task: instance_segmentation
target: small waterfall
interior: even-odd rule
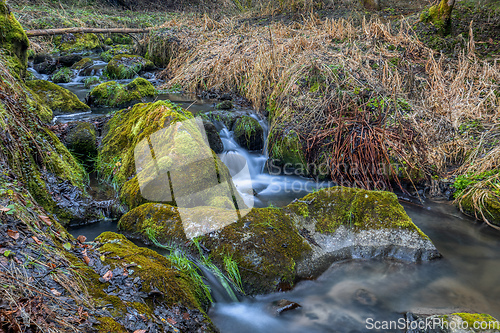
[[[253,201],[253,207],[266,207],[272,204],[278,206],[286,205],[293,200],[304,196],[311,192],[320,188],[332,186],[331,182],[318,182],[312,179],[296,175],[279,172],[275,174],[270,174],[266,167],[266,163],[268,162],[267,145],[268,125],[266,121],[254,113],[246,114],[257,120],[264,130],[264,150],[260,152],[253,151],[249,151],[239,145],[234,138],[233,132],[226,127],[221,121],[214,120],[216,127],[221,128],[219,133],[224,146],[224,150],[219,156],[230,171],[233,178],[233,182],[246,203]],[[251,182],[246,178],[239,178],[235,175],[243,168],[242,163],[246,163],[251,177]]]

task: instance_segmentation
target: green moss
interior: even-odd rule
[[[235,121],[233,132],[234,130],[234,136],[237,142],[244,147],[250,150],[262,149],[263,141],[263,130],[261,126],[257,120],[248,116],[244,116],[239,118]]]
[[[90,51],[96,49],[100,47],[100,42],[98,37],[96,34],[88,33],[82,34],[75,34],[72,36],[73,38],[63,40],[63,37],[57,36],[54,41],[60,52],[66,54],[74,53],[78,53],[84,51]]]
[[[88,106],[80,101],[77,96],[68,90],[51,82],[42,80],[27,81],[26,84],[32,91],[38,95],[45,104],[51,108],[54,113],[75,113],[89,110]]]
[[[52,77],[52,81],[55,83],[67,83],[71,82],[73,76],[73,72],[69,68],[65,67],[57,71]]]
[[[420,20],[425,23],[432,23],[438,30],[442,34],[449,33],[450,20],[452,7],[449,6],[447,0],[441,0],[439,4],[431,6],[431,7],[423,11],[420,16]]]
[[[100,244],[99,251],[107,254],[103,263],[111,266],[111,270],[115,267],[123,267],[123,263],[133,263],[138,265],[134,267],[134,274],[142,279],[142,291],[147,293],[154,289],[164,293],[160,300],[168,306],[176,304],[182,304],[190,308],[196,308],[203,312],[202,304],[206,304],[207,299],[200,299],[195,290],[196,286],[186,273],[179,267],[175,267],[172,262],[165,257],[148,248],[140,248],[128,240],[122,235],[109,232],[105,232],[94,240]]]
[[[11,69],[18,78],[24,76],[27,66],[27,52],[29,45],[28,39],[23,29],[3,0],[0,3],[0,48],[4,49],[7,61]]]
[[[463,321],[467,322],[468,326],[468,327],[472,328],[474,327],[474,323],[491,323],[497,326],[493,329],[500,329],[500,323],[495,318],[488,314],[470,313],[454,313],[451,315],[455,315],[460,317]]]
[[[116,322],[113,318],[109,317],[102,317],[98,318],[99,323],[95,326],[99,333],[100,332],[105,333],[128,333],[129,331],[122,325]]]
[[[299,234],[289,216],[279,209],[269,208],[261,209],[253,209],[246,215],[234,223],[205,236],[201,237],[197,240],[210,250],[212,260],[221,267],[225,267],[225,258],[231,257],[239,266],[245,292],[252,294],[273,291],[282,283],[292,285],[295,281],[295,263],[312,249]],[[154,232],[160,242],[182,246],[188,243],[184,230],[185,226],[176,208],[169,205],[148,203],[134,209],[122,217],[119,223],[119,228],[131,232],[137,232],[147,238],[147,230]],[[195,221],[202,217],[223,220],[230,219],[233,212],[225,209],[201,206],[184,211],[184,219],[188,214],[191,220]]]
[[[283,165],[288,164],[295,167],[306,165],[305,157],[299,137],[295,130],[284,131],[274,127],[271,131],[268,142],[270,154],[271,158],[278,160],[279,164]],[[307,170],[304,170],[304,175],[307,174]]]
[[[114,81],[105,82],[95,87],[90,93],[90,97],[93,104],[99,106],[122,107],[129,105],[142,100],[147,97],[153,97],[157,93],[154,87],[148,80],[140,77],[125,85],[120,84]]]
[[[45,103],[39,96],[39,95],[35,93],[28,88],[26,88],[26,93],[28,98],[27,101],[30,111],[37,115],[43,123],[50,123],[53,118],[53,113],[51,108],[45,104]]]
[[[89,58],[83,58],[72,66],[71,68],[76,70],[80,70],[86,68],[87,68],[93,65],[93,60]]]
[[[150,61],[138,56],[124,54],[120,54],[113,57],[109,62],[105,68],[105,75],[112,79],[128,79],[132,78],[136,76],[143,70],[150,70],[155,68],[154,64]]]
[[[312,202],[308,205],[309,217],[316,220],[316,231],[323,233],[334,233],[340,225],[356,230],[363,230],[389,228],[404,229],[418,232],[424,238],[429,239],[418,227],[416,227],[397,200],[397,196],[393,193],[382,191],[370,191],[352,188],[332,187],[305,196],[302,200]],[[287,208],[302,216],[304,209],[301,202],[288,205]]]
[[[132,46],[128,45],[117,45],[100,54],[101,59],[106,62],[109,62],[114,56],[123,54],[127,54],[131,55],[133,51],[133,50]]]
[[[81,162],[86,165],[90,167],[97,154],[97,149],[96,144],[97,140],[96,133],[94,125],[90,123],[84,122],[80,123],[74,128],[69,132],[65,139],[68,148],[77,158]]]
[[[172,123],[194,118],[191,113],[182,109],[168,101],[159,101],[154,103],[136,104],[133,108],[119,111],[113,117],[108,123],[109,131],[102,143],[97,162],[97,169],[104,178],[112,178],[117,186],[121,187],[129,177],[133,175],[135,171],[134,150],[138,142]]]

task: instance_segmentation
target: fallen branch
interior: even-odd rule
[[[61,35],[69,33],[126,33],[124,34],[131,33],[148,33],[152,28],[135,29],[129,28],[89,28],[75,27],[73,28],[47,29],[39,30],[26,30],[26,35],[29,37],[40,36]]]

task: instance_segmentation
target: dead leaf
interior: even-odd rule
[[[133,332],[135,333],[146,333],[146,330],[137,330],[135,331]]]
[[[36,236],[32,236],[32,239],[37,243],[35,244],[41,245],[42,243]]]
[[[12,230],[9,229],[8,228],[7,233],[12,239],[17,240],[19,237],[19,232],[17,231]]]
[[[11,210],[10,208],[4,207],[0,207],[0,211],[3,212],[7,212]]]
[[[113,276],[113,274],[111,270],[108,270],[102,277],[106,282],[110,281]]]
[[[48,216],[40,215],[39,214],[40,219],[44,222],[49,226],[53,225],[52,224],[52,223],[49,217]]]
[[[49,267],[52,267],[50,268],[55,269],[57,266],[56,265],[52,263],[48,263]]]
[[[86,236],[82,235],[79,235],[77,238],[77,239],[80,243],[84,243],[86,240],[87,239]]]
[[[50,289],[53,295],[56,296],[61,296],[62,294],[62,293],[53,288],[51,289]]]
[[[89,257],[85,255],[83,258],[85,263],[86,263],[88,266],[90,262],[90,258]]]
[[[171,318],[167,318],[167,320],[171,325],[175,325],[177,322],[173,319]]]
[[[185,320],[189,320],[190,317],[188,312],[187,312],[183,314],[183,319]]]

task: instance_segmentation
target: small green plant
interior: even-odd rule
[[[243,292],[243,290],[241,278],[237,263],[232,257],[232,255],[224,255],[224,258],[223,258],[225,269],[229,277],[233,283],[237,287],[240,292]]]

